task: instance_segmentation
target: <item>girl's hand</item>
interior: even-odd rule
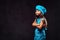
[[[36,25],[37,28],[42,29],[44,21],[43,19],[40,24],[37,26]]]
[[[46,25],[47,24],[43,24],[44,28]]]

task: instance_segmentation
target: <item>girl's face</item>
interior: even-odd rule
[[[38,17],[41,13],[41,11],[37,10],[36,9],[35,13]]]

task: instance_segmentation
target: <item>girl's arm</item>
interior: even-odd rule
[[[36,18],[32,24],[32,26],[38,26],[40,25],[36,23]]]
[[[36,25],[37,28],[42,29],[44,22],[44,20],[42,20],[40,24],[37,26]]]

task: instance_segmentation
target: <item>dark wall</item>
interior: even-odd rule
[[[0,31],[1,35],[0,33],[0,39],[3,40],[33,40],[34,34],[34,27],[31,26],[33,25],[31,25],[34,19],[34,15],[35,17],[34,12],[35,10],[34,9],[37,4],[40,4],[46,7],[47,9],[47,14],[44,16],[47,18],[48,22],[48,27],[47,36],[47,40],[60,40],[60,34],[59,29],[60,31],[59,22],[59,12],[60,14],[59,10],[60,10],[59,0],[55,1],[57,0],[46,0],[48,1],[44,0],[8,0],[4,1],[6,0],[1,0],[0,3],[1,3],[0,10],[1,10],[0,13],[0,18],[1,16],[0,21],[0,29],[1,33]]]

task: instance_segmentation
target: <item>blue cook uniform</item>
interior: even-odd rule
[[[46,28],[45,27],[41,28],[43,29],[35,28],[35,31],[34,40],[46,40],[46,31],[45,33]],[[40,12],[44,15],[47,11],[45,7],[40,5],[37,5],[36,8],[36,10],[42,11]],[[40,24],[41,20],[41,18],[37,18],[36,21],[37,24]]]

